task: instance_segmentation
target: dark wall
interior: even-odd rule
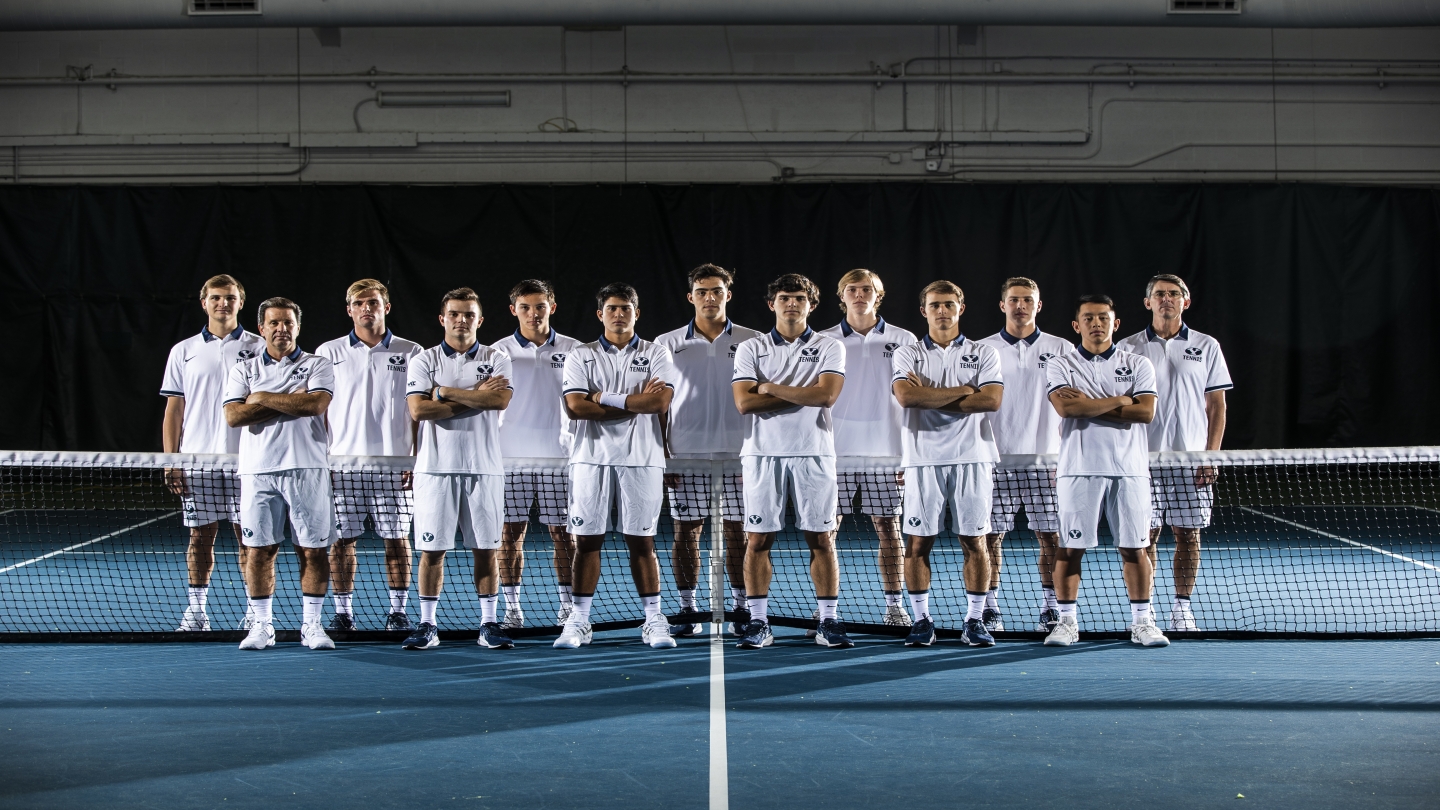
[[[641,291],[641,335],[652,336],[686,322],[685,272],[708,260],[738,270],[734,320],[758,328],[772,323],[763,303],[763,284],[782,271],[811,275],[827,297],[813,323],[829,327],[840,317],[831,295],[840,274],[868,266],[887,281],[886,318],[919,332],[923,327],[914,298],[919,288],[937,277],[957,281],[970,296],[964,331],[978,336],[999,330],[998,283],[1011,274],[1037,278],[1049,307],[1039,317],[1043,329],[1071,338],[1069,302],[1081,292],[1108,292],[1118,299],[1123,335],[1144,328],[1143,284],[1155,272],[1176,272],[1188,280],[1196,301],[1187,321],[1221,340],[1235,379],[1226,448],[1440,443],[1440,423],[1429,410],[1437,398],[1437,273],[1440,269],[1440,191],[1419,189],[1276,185],[1103,185],[839,184],[752,186],[511,186],[11,187],[0,189],[0,292],[4,295],[12,388],[4,398],[0,448],[17,449],[158,450],[162,400],[157,394],[167,349],[203,326],[197,287],[213,273],[231,272],[247,286],[250,301],[241,323],[254,328],[253,306],[270,295],[287,295],[306,308],[301,344],[309,349],[348,330],[342,296],[348,283],[363,276],[382,279],[393,291],[392,329],[429,346],[442,337],[433,314],[442,291],[473,285],[482,295],[487,343],[514,329],[505,294],[517,279],[535,276],[554,280],[560,295],[557,328],[587,341],[599,333],[590,294],[607,281],[628,280]]]

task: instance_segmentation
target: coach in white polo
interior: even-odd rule
[[[443,584],[445,556],[454,546],[457,529],[474,557],[474,584],[482,613],[478,645],[494,649],[511,649],[514,645],[497,621],[498,583],[497,553],[500,546],[503,517],[503,470],[499,446],[499,415],[511,402],[510,357],[477,341],[476,333],[483,320],[478,294],[464,286],[442,295],[439,319],[445,334],[441,343],[416,355],[410,363],[406,399],[411,417],[420,424],[414,482],[415,508],[415,545],[421,552],[418,586],[422,621],[402,644],[404,649],[428,649],[439,645],[436,613]]]
[[[741,630],[739,648],[758,649],[774,642],[768,618],[768,592],[773,573],[770,555],[776,533],[783,528],[787,500],[794,505],[797,527],[803,534],[811,554],[810,573],[815,589],[819,618],[815,639],[819,645],[844,648],[853,646],[837,616],[839,572],[833,537],[836,521],[836,470],[831,410],[845,383],[845,346],[813,331],[808,325],[808,316],[819,301],[819,291],[812,281],[800,274],[785,274],[769,284],[766,303],[775,314],[775,325],[770,332],[742,343],[737,351],[732,389],[737,409],[747,417],[747,429],[741,452],[747,539],[745,578],[751,621]]]
[[[674,397],[664,421],[670,457],[678,459],[738,460],[744,434],[744,422],[730,388],[738,345],[761,333],[730,322],[727,313],[733,279],[731,272],[714,264],[703,264],[690,272],[687,299],[694,309],[694,316],[688,325],[656,337],[656,343],[670,350],[675,370]],[[675,534],[672,556],[673,573],[683,612],[695,612],[700,568],[700,539],[710,511],[711,488],[708,474],[666,475]],[[749,621],[743,570],[744,551],[743,508],[739,474],[726,474],[722,487],[722,515],[727,571],[739,628]],[[687,636],[701,633],[701,624],[690,623],[676,626],[676,635]]]
[[[972,646],[993,646],[995,641],[982,620],[991,572],[985,535],[989,526],[994,465],[1000,459],[988,414],[1001,407],[1004,383],[1000,360],[996,349],[960,334],[959,320],[964,311],[964,292],[952,282],[938,279],[921,290],[922,312],[930,328],[921,342],[897,349],[893,363],[892,395],[904,410],[903,442],[904,490],[903,522],[907,536],[905,577],[915,615],[906,646],[929,646],[936,638],[928,607],[931,575],[930,552],[943,528],[946,511],[964,552],[963,578],[969,603],[960,640]]]
[[[391,305],[385,284],[373,278],[355,281],[346,291],[346,311],[354,326],[348,335],[319,345],[315,353],[332,361],[337,394],[327,413],[332,456],[413,456],[416,426],[405,403],[409,361],[423,349],[418,344],[392,334],[385,324]],[[413,629],[406,611],[411,575],[410,526],[411,522],[410,474],[345,471],[332,474],[339,540],[331,549],[331,587],[335,610],[330,630],[355,630],[352,603],[357,565],[355,541],[363,531],[367,517],[384,542],[389,601],[384,629],[403,632]]]
[[[565,357],[581,343],[554,330],[549,322],[557,307],[551,283],[536,278],[520,281],[509,293],[510,311],[518,323],[516,331],[491,345],[510,357],[515,393],[508,408],[501,415],[500,448],[506,459],[533,458],[553,460],[554,469],[507,469],[505,479],[505,519],[499,563],[502,589],[506,603],[504,628],[523,627],[525,618],[520,599],[525,559],[524,542],[532,507],[538,507],[538,517],[551,536],[559,602],[557,624],[563,626],[572,611],[572,563],[575,543],[567,528],[568,476],[562,466],[570,453],[570,422],[561,405]]]
[[[1181,319],[1192,303],[1188,286],[1179,276],[1160,273],[1147,282],[1145,305],[1153,317],[1146,329],[1119,342],[1122,348],[1147,357],[1155,367],[1159,404],[1148,430],[1150,452],[1220,450],[1226,423],[1226,391],[1234,387],[1218,340],[1188,327]],[[1192,631],[1197,629],[1190,603],[1201,560],[1200,530],[1210,524],[1217,468],[1203,466],[1196,468],[1162,467],[1153,483],[1150,557],[1154,563],[1158,554],[1156,544],[1164,524],[1170,524],[1176,543],[1172,565],[1175,591],[1168,626],[1171,630]]]
[[[1050,402],[1062,419],[1057,492],[1061,531],[1053,576],[1060,618],[1044,642],[1048,646],[1067,646],[1078,640],[1077,602],[1084,551],[1098,545],[1098,525],[1102,509],[1122,560],[1122,572],[1132,612],[1131,641],[1144,646],[1168,646],[1168,641],[1153,621],[1150,602],[1153,568],[1147,553],[1150,500],[1147,443],[1144,425],[1152,420],[1156,403],[1153,365],[1145,358],[1122,349],[1111,343],[1118,324],[1112,299],[1101,294],[1080,297],[1072,326],[1082,339],[1079,347],[1047,363]]]
[[[1000,455],[1053,455],[1059,451],[1060,418],[1048,399],[1047,362],[1074,349],[1066,339],[1040,331],[1035,319],[1043,307],[1037,282],[1027,277],[1012,277],[1002,284],[1000,307],[1006,318],[1003,330],[980,341],[997,351],[1007,391],[998,411],[990,417]],[[1014,528],[1016,512],[1024,509],[1030,530],[1035,533],[1039,546],[1037,565],[1042,591],[1036,631],[1049,634],[1059,617],[1052,579],[1055,549],[1058,542],[1058,515],[1056,510],[1055,479],[1053,471],[1029,469],[1001,470],[996,473],[990,533],[987,538],[991,575],[983,620],[990,631],[1004,630],[998,600],[1003,560],[1003,537]]]
[[[570,481],[569,523],[576,540],[573,586],[574,611],[553,646],[572,649],[591,642],[590,609],[601,572],[600,554],[607,532],[615,528],[623,535],[629,552],[631,573],[645,617],[641,639],[656,649],[676,646],[662,608],[659,566],[653,547],[663,499],[664,449],[659,416],[672,404],[674,372],[669,349],[636,336],[635,326],[640,314],[638,293],[628,284],[614,283],[601,288],[596,294],[597,316],[604,326],[601,338],[571,350],[564,364],[563,406],[574,423],[574,443],[569,467]]]
[[[901,453],[902,410],[890,390],[893,353],[917,341],[912,332],[885,322],[877,313],[886,292],[879,276],[867,269],[854,269],[843,275],[836,286],[843,315],[840,323],[819,333],[843,343],[846,351],[845,384],[832,410],[837,457],[898,457]],[[868,516],[879,539],[878,566],[885,605],[884,624],[907,627],[910,622],[903,605],[902,580],[905,550],[899,525],[900,488],[894,475],[872,472],[838,472],[838,505],[841,516],[852,511],[852,502],[858,490],[861,512]]]
[[[275,582],[275,559],[288,522],[299,565],[303,600],[302,644],[312,649],[334,649],[320,621],[329,580],[329,547],[335,540],[334,515],[328,463],[325,415],[333,397],[334,381],[330,360],[305,352],[297,345],[302,313],[297,303],[276,296],[261,303],[257,318],[266,349],[260,356],[232,366],[226,386],[224,412],[228,425],[241,430],[238,471],[241,483],[241,519],[243,542],[249,548],[246,581],[254,622],[240,649],[263,649],[275,643],[271,606]]]
[[[200,304],[207,316],[207,325],[197,334],[174,345],[168,357],[160,394],[167,398],[162,429],[163,450],[167,453],[233,454],[239,450],[240,430],[227,426],[221,402],[231,368],[264,352],[264,342],[259,336],[245,331],[237,320],[245,299],[244,287],[231,276],[221,274],[206,280],[200,291]],[[187,551],[188,605],[177,631],[208,631],[211,625],[206,611],[209,583],[214,565],[214,543],[220,519],[229,521],[236,536],[240,571],[243,580],[248,549],[241,542],[238,483],[231,472],[216,470],[186,470],[171,468],[164,470],[167,487],[182,499],[183,523],[190,531]],[[249,612],[240,629],[250,629]]]

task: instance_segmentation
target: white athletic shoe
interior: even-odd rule
[[[322,623],[317,620],[303,623],[301,630],[301,643],[313,650],[328,650],[335,649],[335,644],[325,631]]]
[[[250,631],[254,626],[255,620],[253,608],[247,607],[246,613],[240,622],[237,629]]]
[[[1078,625],[1074,616],[1062,615],[1051,632],[1044,641],[1044,646],[1068,646],[1078,641]]]
[[[670,632],[670,627],[667,617],[661,613],[656,613],[649,616],[642,627],[642,639],[648,646],[657,649],[673,648],[677,646],[675,641]]]
[[[889,626],[899,626],[910,627],[913,623],[909,614],[903,606],[899,605],[888,605],[884,618],[883,623]]]
[[[1189,607],[1180,607],[1178,608],[1172,608],[1169,618],[1168,629],[1174,631],[1194,631],[1198,630],[1193,613]]]
[[[563,649],[574,649],[592,642],[592,625],[588,622],[582,622],[572,615],[565,625],[560,635],[554,643],[553,647]]]
[[[1163,647],[1169,645],[1169,640],[1156,625],[1152,617],[1147,616],[1130,626],[1131,642],[1146,647]]]
[[[275,642],[275,633],[272,622],[267,621],[262,622],[253,622],[248,634],[240,644],[239,649],[259,650],[274,646]]]
[[[556,625],[563,627],[568,621],[573,612],[573,604],[569,603],[562,603],[557,612],[557,618]]]
[[[197,632],[210,630],[210,623],[208,617],[203,609],[196,607],[188,607],[176,632]]]
[[[506,629],[513,629],[523,627],[525,622],[525,616],[522,608],[518,605],[507,606],[504,619],[501,623],[501,626]]]

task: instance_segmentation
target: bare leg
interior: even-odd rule
[[[576,549],[576,541],[564,525],[547,527],[552,538],[553,550],[553,562],[556,573],[558,585],[569,587],[572,585],[572,567]]]
[[[967,592],[971,594],[984,594],[988,589],[991,576],[991,569],[987,550],[986,536],[959,536],[964,554],[964,562],[963,577]]]
[[[729,584],[733,588],[737,588],[748,593],[746,588],[745,569],[746,540],[741,521],[723,521],[723,530],[725,546],[725,565]],[[747,605],[737,604],[736,609],[744,609]]]
[[[243,543],[242,536],[242,528],[238,522],[232,522],[231,527],[237,543],[237,564],[243,582],[247,581],[248,573],[248,565],[247,563],[250,552],[250,548]]]
[[[672,549],[672,572],[678,591],[694,591],[698,585],[700,562],[700,540],[706,521],[676,521],[675,526],[675,534]]]
[[[508,587],[518,586],[521,582],[525,563],[524,542],[526,532],[528,528],[528,521],[503,523],[502,540],[498,556],[498,571],[501,585]]]
[[[1176,541],[1176,546],[1173,562],[1173,573],[1176,597],[1189,599],[1193,591],[1201,560],[1201,551],[1200,530],[1196,528],[1183,528],[1171,527]]]
[[[658,559],[654,551],[654,537],[623,535],[628,548],[629,566],[638,596],[658,595],[661,589]]]
[[[250,598],[261,599],[273,596],[275,581],[275,560],[278,550],[278,544],[252,549],[247,558],[247,590]]]
[[[1123,578],[1131,601],[1149,601],[1153,582],[1153,567],[1149,556],[1142,549],[1120,548],[1123,565]]]
[[[1053,577],[1058,546],[1058,532],[1036,532],[1039,545],[1039,554],[1037,562],[1037,568],[1043,588],[1055,589]]]
[[[498,593],[501,576],[498,561],[500,549],[473,549],[474,577],[475,591],[477,596],[492,597]]]
[[[329,550],[329,562],[330,584],[337,593],[343,594],[353,592],[355,578],[358,566],[355,545],[357,538],[343,538],[331,546]]]
[[[331,575],[331,571],[329,550],[325,548],[312,548],[296,547],[295,551],[300,576],[302,593],[311,596],[322,596],[326,595]],[[273,565],[270,569],[273,576]]]
[[[1003,540],[1005,535],[1001,533],[993,533],[985,536],[990,573],[988,583],[988,590],[998,590],[1000,583],[1003,564]]]
[[[807,532],[804,536],[811,555],[810,572],[817,599],[838,599],[839,591],[839,577],[838,562],[832,532]],[[765,559],[768,568],[769,557],[767,548]]]
[[[601,570],[600,552],[606,535],[576,535],[576,552],[573,559],[573,592],[578,597],[594,596]]]
[[[1081,564],[1085,549],[1056,548],[1053,580],[1058,602],[1072,602],[1077,600],[1081,579]]]
[[[905,551],[904,578],[907,590],[912,594],[918,594],[926,592],[930,589],[931,575],[930,555],[936,538],[909,535]]]
[[[423,598],[434,599],[438,598],[443,587],[444,575],[444,563],[447,551],[421,551],[420,567],[418,579],[418,593]]]
[[[896,594],[901,593],[906,552],[905,545],[900,532],[898,517],[871,516],[871,521],[879,539],[878,564],[883,590],[886,594]]]
[[[411,584],[412,564],[412,553],[408,537],[385,538],[385,557],[388,588],[395,590],[408,590]]]
[[[214,565],[214,552],[213,548],[218,528],[218,522],[190,528],[190,538],[187,550],[187,562],[188,580],[190,587],[205,587],[209,585]],[[242,564],[242,579],[245,572]]]
[[[770,556],[770,551],[774,541],[775,533],[758,533],[749,532],[745,533],[747,548],[743,564],[745,585],[748,598],[755,599],[768,597],[768,590],[773,574]]]

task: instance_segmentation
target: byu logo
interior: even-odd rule
[[[1073,529],[1068,532],[1068,536],[1072,539],[1080,539],[1082,536],[1082,531],[1078,529]]]
[[[630,367],[630,371],[635,372],[641,372],[648,371],[650,366],[650,359],[643,357],[635,357],[632,361]]]
[[[759,525],[762,521],[761,516],[754,514],[748,516],[748,522],[752,525]]]
[[[899,348],[899,344],[894,342],[889,342],[884,345],[884,356],[891,356],[895,349]]]
[[[425,532],[422,536],[422,542],[433,542],[435,538],[434,534],[430,532]]]
[[[242,533],[246,538],[250,538],[254,536],[253,530],[248,528],[243,528]]]
[[[335,523],[335,529],[338,531],[342,529],[342,525],[341,521],[337,520]]]
[[[1117,382],[1124,382],[1133,381],[1133,368],[1126,366],[1121,366],[1116,368],[1115,372],[1116,376],[1115,378]]]
[[[477,380],[487,380],[493,373],[493,365],[480,365],[476,367]]]
[[[1199,347],[1192,347],[1184,349],[1184,359],[1198,361],[1203,360],[1203,350]]]
[[[677,513],[685,513],[689,508],[687,504],[681,503],[676,503],[674,508]]]
[[[388,359],[388,365],[393,368],[403,367],[405,365],[406,361],[405,355],[398,354],[396,355],[391,355]]]
[[[188,503],[184,505],[184,511],[188,513],[194,513],[197,511],[197,507],[192,503]]]
[[[578,527],[584,525],[584,519],[579,516],[571,516],[570,521],[571,525]]]
[[[290,375],[291,379],[302,379],[307,378],[310,374],[310,369],[306,368],[297,368]]]
[[[918,527],[921,523],[921,519],[917,516],[913,516],[907,520],[907,524],[913,527]]]
[[[552,353],[550,360],[550,364],[552,368],[563,368],[566,357],[566,354],[562,352]]]
[[[237,354],[238,359],[245,360],[254,358],[256,355],[256,350],[242,349]]]
[[[820,358],[820,351],[819,347],[804,347],[799,350],[799,358],[801,362],[819,362]]]
[[[1046,364],[1055,357],[1054,353],[1045,352],[1040,354],[1038,357],[1038,364],[1041,369],[1046,368]]]
[[[960,357],[960,366],[963,368],[969,368],[978,369],[978,367],[980,356],[977,354],[965,354]]]

